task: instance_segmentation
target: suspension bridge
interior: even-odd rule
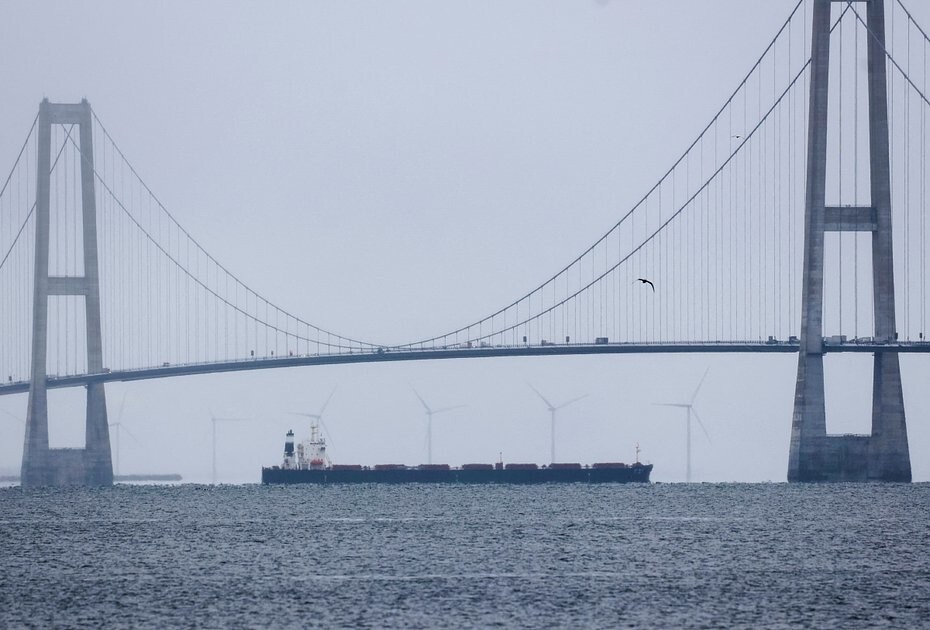
[[[208,253],[156,196],[87,101],[76,104],[42,102],[0,193],[0,395],[29,393],[21,483],[26,486],[112,483],[112,469],[105,400],[105,383],[234,371],[365,362],[618,353],[798,353],[799,363],[788,471],[789,480],[910,480],[911,474],[898,354],[930,352],[927,324],[927,243],[928,35],[899,0],[800,0],[716,113],[645,194],[583,252],[517,298],[488,315],[452,330],[414,340],[364,340],[327,329],[283,308]],[[872,433],[862,436],[826,434],[822,357],[829,353],[869,353],[874,355]],[[86,444],[84,449],[49,448],[47,390],[81,386],[87,390]]]

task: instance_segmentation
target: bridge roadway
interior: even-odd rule
[[[62,376],[50,375],[47,379],[47,388],[61,388],[79,386],[92,382],[136,381],[179,376],[303,366],[471,358],[663,353],[668,354],[695,353],[798,353],[799,342],[793,341],[749,342],[739,341],[690,343],[686,342],[520,345],[512,346],[443,347],[414,349],[407,347],[383,347],[373,351],[297,356],[263,357],[217,362],[189,364],[165,364],[159,367],[106,371],[100,373]],[[824,353],[847,352],[875,353],[879,352],[930,353],[930,341],[887,343],[861,342],[830,343],[825,340]],[[30,381],[13,381],[0,385],[0,396],[28,392]]]

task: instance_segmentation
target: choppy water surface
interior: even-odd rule
[[[723,625],[840,627],[886,625],[911,628],[930,624],[930,485],[654,485],[440,486],[188,486],[166,487],[120,486],[105,490],[31,491],[0,489],[0,626],[40,625],[205,626],[590,626],[715,627]]]

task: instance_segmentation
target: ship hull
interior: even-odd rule
[[[502,484],[575,483],[648,483],[653,466],[649,465],[634,465],[624,468],[539,469],[469,470],[456,469],[444,470],[427,470],[415,468],[384,470],[363,469],[359,470],[299,470],[275,468],[262,468],[262,484],[292,484],[309,483],[313,484],[418,483]]]

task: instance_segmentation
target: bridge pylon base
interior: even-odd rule
[[[27,446],[24,451],[20,482],[23,487],[70,486],[110,486],[113,482],[112,461],[103,383],[92,383],[87,386],[87,416],[84,448],[49,448],[47,438],[47,405],[42,405],[43,411],[39,413],[37,404],[30,414],[31,428],[39,428],[34,433],[45,439],[27,441]]]
[[[891,458],[887,457],[881,444],[874,436],[864,435],[825,435],[809,438],[801,452],[801,459],[798,466],[789,469],[789,482],[898,482],[907,483],[911,481],[909,457],[906,452],[901,456]]]
[[[898,357],[896,352],[875,353],[874,357],[872,430],[870,435],[831,435],[826,433],[822,355],[808,355],[801,358],[789,455],[788,482],[911,482],[911,470]]]
[[[80,486],[110,486],[113,482],[112,470],[105,470],[100,465],[99,459],[93,452],[85,448],[53,448],[38,457],[38,462],[33,461],[27,476],[22,477],[22,487],[57,487]]]

